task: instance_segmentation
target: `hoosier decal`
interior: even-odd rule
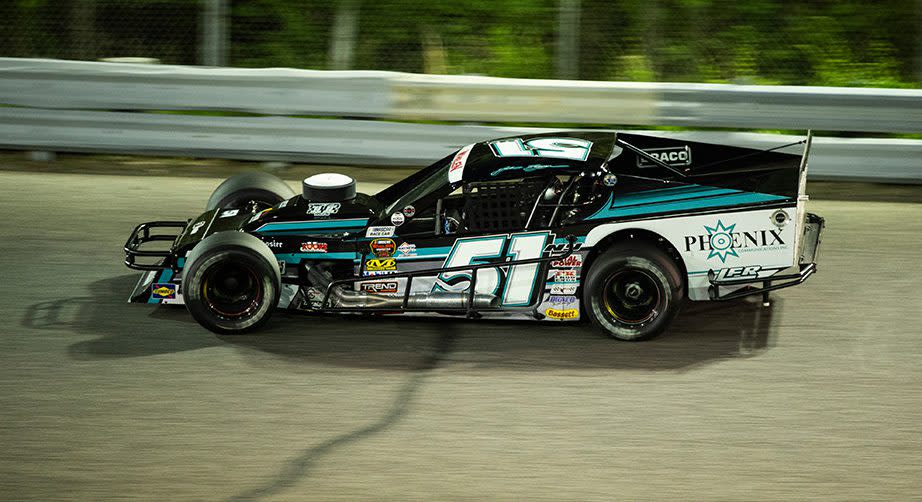
[[[153,283],[151,286],[151,290],[152,298],[157,299],[175,299],[177,288],[175,284],[169,283]]]

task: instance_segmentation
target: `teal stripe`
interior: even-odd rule
[[[650,190],[639,192],[634,192],[620,195],[619,199],[639,197],[643,197],[676,195],[677,196],[696,192],[704,190],[711,190],[717,188],[717,187],[692,184],[682,186]]]
[[[277,260],[292,264],[298,264],[303,259],[345,259],[352,260],[356,259],[356,253],[352,252],[333,252],[329,253],[311,252],[306,253],[289,253],[275,254]]]
[[[642,215],[666,212],[697,209],[769,202],[788,199],[786,197],[768,194],[744,192],[705,198],[667,201],[642,205],[634,205],[626,207],[605,207],[586,219],[595,219]]]
[[[567,244],[569,241],[564,237],[558,237],[554,239],[554,244]],[[576,238],[576,243],[585,243],[586,240],[586,236],[580,236]]]
[[[296,231],[317,230],[322,229],[326,231],[333,229],[351,229],[364,227],[367,223],[368,219],[355,219],[351,220],[326,220],[305,222],[279,223],[268,223],[257,229],[256,232],[261,233],[287,231]]]
[[[445,247],[418,248],[416,252],[417,256],[442,256],[447,255],[450,251],[452,247],[450,245]]]
[[[619,207],[642,204],[691,199],[692,198],[741,193],[741,191],[737,190],[709,187],[702,187],[702,189],[696,190],[685,190],[680,193],[672,193],[648,196],[618,197],[615,200],[614,207]]]

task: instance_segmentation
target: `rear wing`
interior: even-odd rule
[[[803,254],[805,225],[806,217],[806,204],[810,197],[806,193],[806,186],[808,166],[808,159],[811,148],[813,135],[812,130],[808,130],[803,153],[801,159],[799,170],[798,192],[795,219],[796,228],[795,239],[795,262],[801,258]]]
[[[812,130],[808,130],[803,153],[801,158],[799,179],[798,196],[806,196],[805,190],[808,165],[808,159],[812,143],[812,139],[813,135]]]

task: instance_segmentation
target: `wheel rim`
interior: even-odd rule
[[[606,312],[615,320],[620,323],[633,326],[641,325],[654,319],[658,314],[658,308],[661,296],[660,286],[653,276],[646,271],[640,269],[628,267],[620,270],[611,275],[605,282],[603,287],[602,302]]]
[[[251,316],[258,310],[262,302],[263,294],[262,286],[254,269],[244,264],[238,263],[218,263],[206,270],[202,286],[202,295],[208,308],[217,315],[222,318],[230,320],[240,320]]]

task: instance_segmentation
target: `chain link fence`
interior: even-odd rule
[[[452,2],[401,0],[8,0],[0,4],[0,56],[94,60],[117,57],[149,57],[165,64],[225,64],[242,67],[286,67],[320,69],[363,69],[445,74],[474,74],[506,77],[608,80],[909,87],[922,83],[922,0],[858,0],[851,2],[756,0],[729,2],[712,0],[459,0]]]

